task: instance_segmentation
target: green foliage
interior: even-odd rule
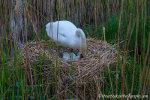
[[[146,52],[146,48],[148,48],[148,39],[149,35],[148,37],[150,30],[150,19],[147,19],[146,23],[145,21],[145,33],[143,28],[143,24],[142,20],[140,20],[139,24],[138,33],[138,37],[137,38],[138,42],[137,40],[138,47],[137,47],[139,52],[142,52],[142,49],[145,50],[143,52]],[[134,30],[132,34],[131,39],[129,46],[129,50],[134,50],[134,48],[136,37],[135,38],[136,32],[136,28],[134,28]],[[131,54],[133,54],[132,52]]]
[[[110,19],[110,20],[107,21],[104,26],[105,26],[105,30],[106,34],[105,32],[106,37],[106,41],[111,42],[115,41],[117,39],[118,31],[119,21],[119,17],[115,16],[117,15],[112,15]],[[101,32],[101,34],[102,34],[102,33]]]

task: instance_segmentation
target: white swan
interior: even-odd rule
[[[47,35],[51,38],[56,42],[58,41],[58,43],[66,47],[68,47],[74,49],[78,49],[83,53],[81,54],[86,55],[87,44],[86,43],[86,37],[83,31],[82,30],[82,29],[76,27],[72,22],[68,21],[57,21],[55,22],[51,22],[46,25],[46,29]]]

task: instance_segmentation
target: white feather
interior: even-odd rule
[[[86,37],[83,31],[82,30],[82,29],[76,27],[72,22],[68,21],[57,21],[55,22],[51,22],[46,25],[46,29],[47,35],[51,38],[56,42],[58,41],[58,43],[65,46],[66,47],[68,47],[74,49],[79,49],[85,56],[87,47],[86,42]]]

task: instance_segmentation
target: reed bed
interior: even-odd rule
[[[102,99],[98,96],[107,95],[129,95],[127,94],[146,96],[141,99],[148,99],[150,89],[149,84],[150,84],[149,75],[150,71],[149,67],[150,59],[150,19],[150,0],[12,0],[8,2],[7,0],[0,0],[0,99],[67,99]],[[62,61],[62,52],[65,51],[70,52],[70,49],[62,47],[50,42],[44,42],[40,40],[49,40],[45,31],[45,26],[48,22],[58,20],[68,20],[72,22],[77,26],[83,29],[87,37],[88,45],[87,56],[79,61]],[[105,35],[104,35],[102,27],[105,27]],[[104,42],[103,39],[104,38],[108,43]]]

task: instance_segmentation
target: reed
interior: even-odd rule
[[[149,78],[150,70],[149,66],[150,46],[150,1],[148,0],[12,0],[9,2],[6,0],[0,0],[0,99],[67,99],[75,98],[78,99],[98,99],[99,94],[111,95],[109,94],[118,95],[124,94],[127,95],[130,93],[136,95],[147,95],[150,90],[149,86],[150,82]],[[46,24],[51,21],[55,21],[57,20],[68,20],[74,23],[79,27],[83,29],[88,39],[89,38],[95,38],[95,41],[100,40],[104,37],[106,41],[119,51],[117,56],[118,58],[117,64],[114,68],[112,65],[108,66],[106,70],[102,72],[102,74],[95,78],[95,82],[93,85],[89,84],[85,84],[82,88],[76,87],[75,89],[74,86],[69,84],[65,90],[63,91],[61,82],[63,81],[61,76],[62,74],[61,67],[64,63],[59,63],[59,55],[51,57],[51,59],[57,58],[53,61],[46,59],[47,55],[44,54],[36,58],[37,60],[36,64],[32,65],[30,59],[30,42],[33,41],[39,44],[44,40],[44,45],[42,48],[43,52],[47,52],[46,48],[47,42],[49,39],[46,34],[45,27]],[[59,45],[55,44],[54,45],[52,39],[48,42],[49,44],[48,51],[51,52],[57,47],[56,51],[60,50],[59,49]],[[74,71],[76,70],[76,66],[73,61],[71,64],[71,71],[67,74],[71,76],[74,75]],[[93,69],[96,68],[98,62],[95,61],[96,64],[90,62],[86,62],[87,64],[89,63]],[[22,61],[24,58],[26,55],[25,64],[25,69],[22,69]],[[22,49],[26,49],[25,54],[21,53]],[[55,74],[48,74],[48,72],[52,73],[52,68]],[[103,34],[103,27],[105,27],[105,34]],[[104,79],[101,85],[101,80],[102,76]],[[83,90],[83,94],[79,92],[77,92]],[[120,54],[123,57],[120,60]]]

